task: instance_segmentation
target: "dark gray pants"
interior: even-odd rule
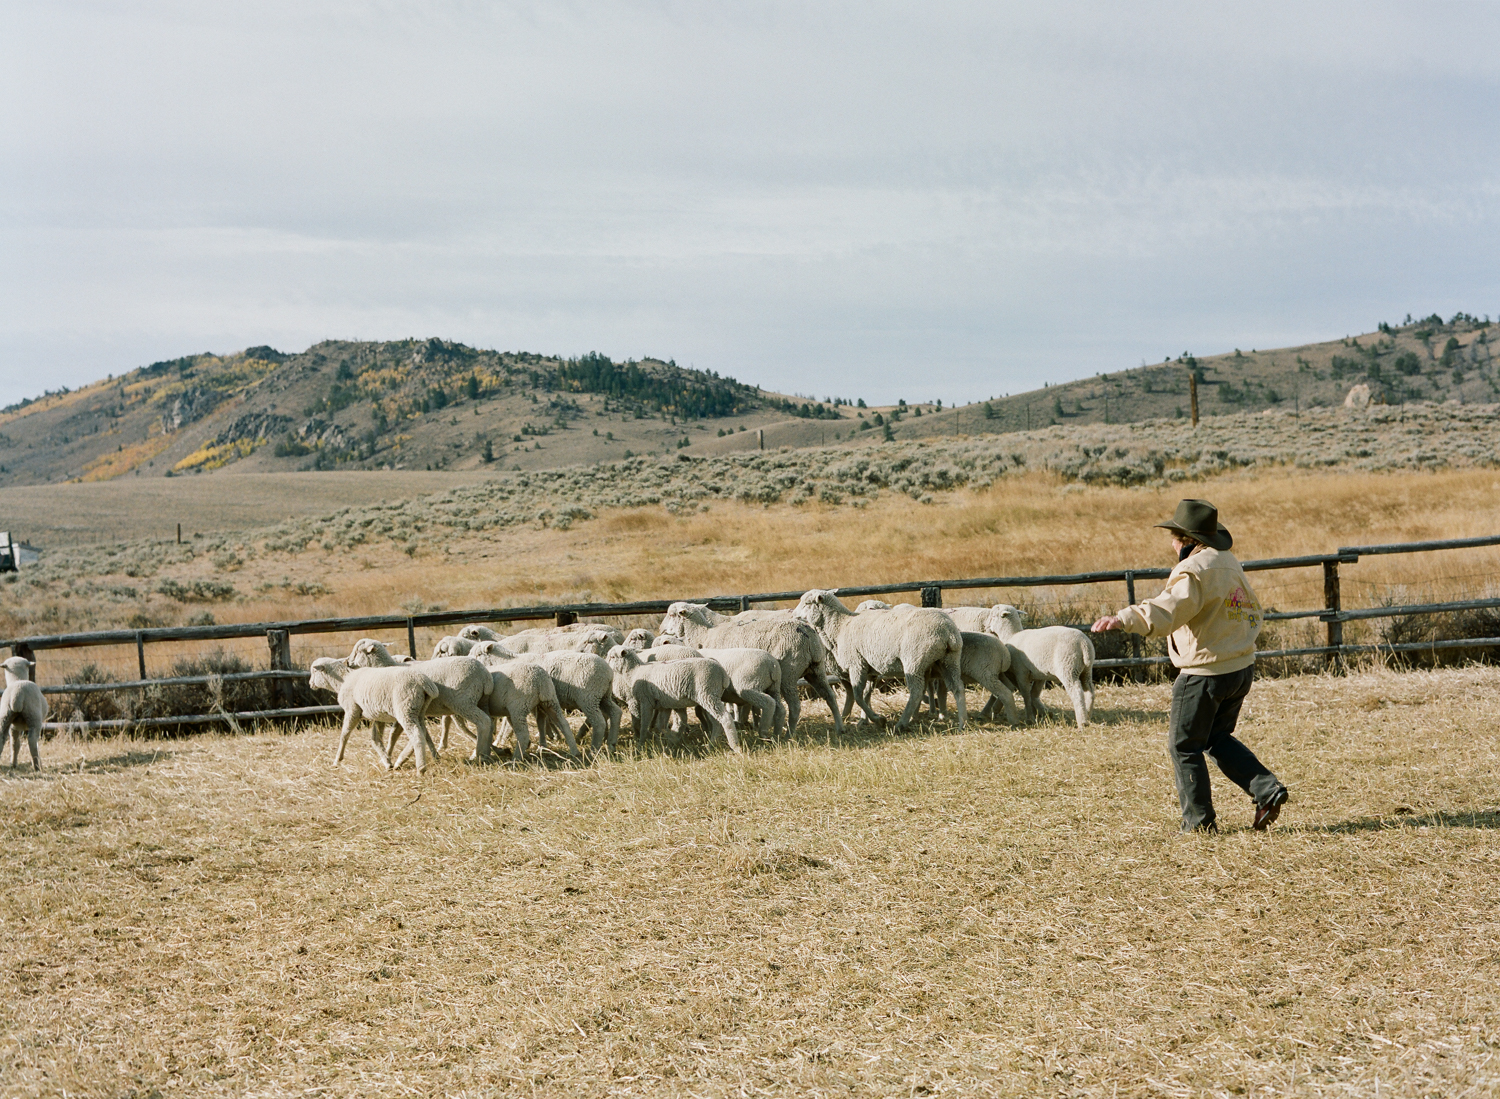
[[[1171,704],[1168,747],[1174,770],[1181,808],[1183,831],[1216,828],[1206,755],[1212,758],[1224,774],[1249,795],[1258,807],[1280,790],[1282,784],[1233,733],[1244,700],[1254,680],[1254,666],[1223,675],[1179,674],[1174,684]]]

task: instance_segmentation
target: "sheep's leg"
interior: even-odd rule
[[[396,733],[397,726],[376,722],[371,722],[371,733],[372,747],[384,770],[390,770],[392,766],[390,755]]]
[[[537,719],[539,728],[545,718],[553,727],[555,731],[561,732],[568,749],[570,760],[575,763],[581,762],[581,757],[572,727],[558,707],[546,701],[539,704]]]
[[[420,775],[428,766],[428,753],[427,749],[431,742],[425,723],[425,717],[420,711],[413,715],[406,715],[402,724],[407,736],[410,746],[414,752],[416,769]]]
[[[609,722],[609,729],[608,744],[612,753],[617,746],[622,718],[622,709],[611,696],[606,695],[602,700],[601,708],[605,710],[606,716]]]
[[[981,688],[990,692],[990,699],[980,714],[980,720],[988,720],[997,703],[1002,710],[1005,722],[1010,725],[1019,724],[1019,717],[1015,708],[1014,699],[1004,685],[997,679],[979,679],[975,680]]]
[[[718,723],[709,717],[701,705],[696,705],[694,708],[700,727],[703,731],[705,738],[711,735],[710,732],[712,725]],[[734,717],[731,712],[730,717],[731,724],[734,724]]]
[[[19,727],[14,723],[13,714],[7,713],[0,717],[0,753],[3,753],[6,742],[9,741],[11,748],[11,758],[10,767],[14,768],[17,762],[19,749]]]
[[[394,762],[393,767],[398,769],[405,761],[413,755],[414,748],[409,732],[401,753]],[[440,758],[439,752],[426,730],[424,717],[422,732],[427,753],[434,760]],[[395,734],[394,728],[392,732],[392,740]]]
[[[853,694],[869,722],[877,726],[881,726],[881,719],[873,709],[871,696],[874,682],[873,677],[868,676],[865,669],[861,667],[850,671],[850,686]]]
[[[591,752],[597,752],[602,745],[608,730],[608,726],[601,710],[592,700],[582,700],[578,706],[591,733],[590,742]]]
[[[527,713],[523,705],[518,702],[508,710],[508,716],[515,734],[516,743],[513,754],[513,759],[518,762],[523,762],[530,751],[530,736]],[[539,743],[539,751],[542,746],[541,737],[541,731],[540,726],[538,731]]]
[[[897,721],[896,726],[897,730],[904,730],[908,728],[912,718],[921,700],[925,680],[923,676],[908,673],[903,677],[908,691],[908,699],[901,716]]]
[[[472,757],[482,763],[490,763],[492,756],[493,726],[492,718],[479,707],[465,702],[458,705],[453,715],[455,722],[462,722],[474,726],[476,746]],[[443,746],[446,747],[447,717],[444,721]]]
[[[742,689],[737,692],[753,711],[758,712],[758,734],[762,739],[767,738],[772,735],[776,703],[770,695],[759,691],[748,689]]]
[[[787,726],[787,715],[785,703],[779,693],[774,693],[770,696],[774,699],[774,707],[773,730],[776,736],[782,736],[786,734]]]
[[[709,724],[705,717],[705,711],[712,715],[713,720],[722,730],[730,749],[737,754],[741,751],[733,717],[722,701],[705,696],[696,703],[700,718],[704,723],[704,731],[708,732]]]
[[[841,682],[845,692],[841,716],[844,721],[848,720],[855,704],[856,700],[856,696],[852,684],[846,679]]]
[[[804,673],[803,679],[811,686],[813,693],[827,705],[833,721],[835,735],[842,735],[842,722],[838,701],[827,680],[817,666],[810,666]],[[793,689],[794,696],[796,691],[795,683]]]
[[[1094,701],[1094,689],[1092,673],[1092,665],[1084,667],[1081,676],[1081,685],[1084,701],[1084,719],[1087,724],[1091,719],[1091,714]]]
[[[783,668],[783,678],[782,697],[787,707],[789,735],[795,735],[800,716],[800,699],[797,680],[788,674],[784,663]]]
[[[341,735],[337,745],[333,762],[335,766],[341,764],[349,737],[355,724],[362,718],[361,709],[356,705],[351,705],[345,712]],[[14,766],[14,750],[11,764]]]
[[[965,728],[967,717],[967,703],[962,676],[960,652],[950,652],[943,660],[941,670],[942,678],[948,689],[954,694],[954,702],[957,719],[957,728],[961,729]]]
[[[1083,728],[1088,724],[1089,716],[1085,693],[1080,682],[1075,680],[1065,684],[1065,690],[1073,706],[1077,728]]]
[[[28,746],[33,763],[34,771],[40,771],[39,752],[39,744],[40,724],[35,722],[28,722],[27,729]],[[13,759],[15,754],[13,750]]]

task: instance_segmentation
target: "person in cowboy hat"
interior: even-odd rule
[[[1229,552],[1234,539],[1218,521],[1217,509],[1205,500],[1183,499],[1170,520],[1155,525],[1170,531],[1178,561],[1159,596],[1100,618],[1092,627],[1093,632],[1120,630],[1149,637],[1167,636],[1170,660],[1180,670],[1173,688],[1169,724],[1169,755],[1173,763],[1184,831],[1217,831],[1205,754],[1213,759],[1223,773],[1250,796],[1256,805],[1252,827],[1259,832],[1275,821],[1288,796],[1287,787],[1233,734],[1240,711],[1254,678],[1255,644],[1263,619],[1262,609],[1236,557]]]

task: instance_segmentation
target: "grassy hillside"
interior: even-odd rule
[[[1494,402],[1500,393],[1489,323],[1461,314],[1445,322],[1438,316],[1336,341],[1270,351],[1253,349],[1171,360],[954,408],[921,402],[863,408],[843,400],[792,398],[656,359],[616,364],[597,354],[575,360],[481,350],[437,340],[382,343],[326,342],[290,357],[265,346],[228,356],[200,355],[155,364],[71,393],[56,393],[0,412],[0,486],[191,474],[347,470],[459,471],[473,474],[589,465],[644,454],[715,455],[784,447],[848,447],[888,436],[900,440],[1013,432],[1058,426],[1188,419],[1190,374],[1198,374],[1203,418],[1276,408],[1293,413],[1341,405],[1352,386],[1367,385],[1377,404]]]
[[[632,453],[669,451],[727,433],[747,433],[769,424],[838,421],[835,403],[797,401],[722,377],[654,360],[619,364],[597,354],[567,361],[533,354],[483,351],[434,339],[385,343],[325,342],[294,356],[261,346],[228,356],[202,354],[153,364],[72,392],[53,393],[0,412],[0,486],[195,474],[319,470],[477,471],[537,468],[621,459]],[[777,439],[805,444],[819,436],[782,432]]]

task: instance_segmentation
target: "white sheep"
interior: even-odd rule
[[[476,642],[477,653],[501,660],[523,660],[534,664],[546,672],[553,681],[559,705],[564,712],[575,711],[582,713],[592,733],[592,749],[597,751],[607,737],[610,750],[614,751],[618,740],[621,712],[612,695],[613,671],[603,659],[591,653],[564,651],[524,655],[511,654],[500,642]]]
[[[456,636],[445,636],[435,643],[431,658],[435,659],[443,657],[460,656],[469,656],[477,641]]]
[[[729,675],[732,690],[723,697],[740,708],[748,707],[758,713],[759,736],[779,735],[785,730],[787,711],[782,695],[781,662],[764,649],[740,647],[715,649],[706,654],[722,666]]]
[[[473,656],[484,664],[491,674],[493,690],[490,700],[490,714],[508,721],[517,736],[512,758],[519,761],[530,752],[528,715],[534,715],[537,723],[538,752],[545,751],[548,730],[560,733],[566,742],[570,758],[576,762],[580,757],[572,729],[564,717],[556,683],[541,663],[542,654],[523,656],[511,653],[498,642],[483,642],[474,647]]]
[[[828,705],[836,734],[842,733],[842,721],[837,700],[827,681],[826,672],[830,668],[829,655],[817,632],[785,611],[749,611],[733,616],[718,615],[703,604],[676,602],[670,605],[661,625],[661,634],[706,651],[722,648],[756,648],[768,652],[782,664],[781,695],[787,709],[787,726],[790,734],[795,734],[800,714],[799,682],[806,680],[814,694]]]
[[[1013,686],[1005,680],[1012,660],[1009,647],[990,634],[964,630],[961,633],[963,644],[961,666],[963,682],[977,686],[989,692],[990,698],[980,716],[984,720],[991,716],[996,705],[1000,707],[1006,724],[1015,725],[1020,721],[1013,697]],[[946,686],[941,676],[929,671],[928,688],[934,700],[934,709],[941,714],[945,708]]]
[[[605,657],[614,673],[614,692],[616,697],[629,708],[637,738],[643,740],[647,731],[653,727],[658,709],[680,710],[693,705],[720,727],[731,750],[738,753],[740,748],[733,718],[722,700],[733,689],[727,671],[714,660],[701,658],[648,664],[633,650],[618,645]]]
[[[625,646],[639,651],[650,648],[656,638],[656,634],[652,630],[638,626],[627,633],[623,642]]]
[[[1092,667],[1095,657],[1094,646],[1085,632],[1070,627],[1054,626],[1025,629],[1023,613],[1013,605],[998,604],[991,608],[986,630],[1025,654],[1036,668],[1047,677],[1047,683],[1061,685],[1072,702],[1077,726],[1081,728],[1089,723],[1094,697]]]
[[[440,749],[447,750],[448,715],[474,728],[476,741],[475,757],[481,762],[489,762],[493,740],[493,726],[489,710],[484,704],[492,689],[492,679],[484,665],[471,657],[455,656],[413,663],[406,665],[418,669],[439,685],[439,696],[427,709],[432,716],[443,716]],[[347,662],[352,667],[388,667],[402,665],[382,642],[366,638],[355,643]]]
[[[22,728],[26,730],[28,745],[35,771],[39,771],[39,737],[49,711],[48,703],[40,688],[30,677],[35,664],[20,656],[12,656],[0,664],[4,668],[6,686],[0,697],[0,751],[8,736],[11,747],[11,768],[17,764]]]
[[[650,663],[665,662],[682,659],[701,658],[705,655],[701,650],[691,646],[673,643],[673,639],[664,635],[657,640],[651,647],[637,651],[643,662]]]
[[[414,747],[418,772],[426,770],[429,751],[437,757],[426,728],[424,715],[428,705],[438,698],[440,689],[433,680],[411,665],[351,669],[347,661],[325,657],[315,659],[310,666],[309,684],[312,688],[334,691],[344,712],[343,726],[333,762],[338,765],[342,760],[351,731],[362,720],[370,721],[372,741],[377,755],[386,770],[392,766],[383,734],[384,725],[397,725],[406,733],[410,747]]]
[[[834,590],[811,590],[803,594],[792,614],[815,628],[837,665],[847,674],[856,699],[871,722],[879,720],[870,703],[870,693],[877,678],[901,675],[908,689],[908,701],[896,727],[906,729],[922,699],[927,670],[936,664],[949,690],[954,694],[959,728],[964,726],[967,714],[962,684],[962,636],[954,621],[938,609],[916,608],[901,612],[869,612],[857,615],[839,601]]]

